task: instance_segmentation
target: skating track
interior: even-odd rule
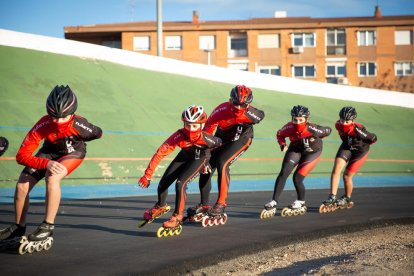
[[[0,253],[0,270],[2,275],[133,275],[184,273],[189,270],[242,254],[288,243],[300,239],[310,239],[343,231],[357,231],[369,225],[395,222],[412,224],[414,220],[414,206],[412,202],[414,187],[403,188],[360,188],[354,190],[355,208],[327,214],[318,214],[319,203],[328,195],[326,190],[307,190],[307,203],[309,210],[305,216],[284,218],[278,215],[272,219],[264,221],[258,218],[263,205],[271,197],[271,192],[230,193],[227,211],[229,219],[226,225],[203,228],[198,224],[186,224],[181,235],[162,239],[156,238],[156,232],[168,215],[141,229],[136,228],[138,221],[145,209],[153,205],[155,197],[114,198],[108,199],[63,201],[60,208],[55,231],[55,243],[50,251],[19,256],[12,251],[4,251]],[[30,210],[28,232],[34,231],[35,223],[42,221],[44,210],[43,203],[33,203]],[[3,203],[0,207],[0,228],[3,228],[13,221],[13,205]],[[282,196],[281,206],[285,206],[294,199],[294,191],[286,191]],[[198,202],[198,195],[188,195],[188,206]],[[214,193],[211,200],[216,199]],[[169,202],[174,203],[171,196]]]

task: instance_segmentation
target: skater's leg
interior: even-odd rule
[[[199,187],[201,200],[200,201],[202,205],[208,205],[209,203],[209,198],[211,190],[211,178],[215,171],[215,168],[212,168],[212,170],[210,173],[206,174],[201,174],[199,180]]]
[[[299,173],[295,172],[293,179],[294,184],[297,194],[297,199],[300,201],[305,201],[305,187],[303,181],[305,177]]]
[[[217,203],[224,204],[225,206],[227,199],[228,191],[230,183],[230,167],[249,147],[252,141],[251,137],[250,138],[242,139],[229,143],[225,148],[221,148],[218,154],[217,160],[218,182],[218,190],[219,194],[218,198]]]
[[[344,159],[340,158],[336,158],[335,161],[332,171],[331,176],[331,194],[336,195],[338,190],[341,174],[341,173],[343,169],[346,165],[346,161]]]
[[[27,219],[27,214],[29,207],[29,193],[39,180],[33,176],[28,174],[24,171],[20,174],[18,182],[16,186],[14,197],[15,219],[15,223],[21,226],[25,226]]]
[[[279,198],[284,189],[286,181],[288,177],[296,166],[300,160],[301,154],[293,151],[294,150],[289,149],[288,150],[285,155],[283,160],[281,169],[279,174],[275,182],[274,191],[272,199],[277,202],[279,201]]]
[[[357,153],[352,153],[352,155],[346,168],[344,173],[343,178],[345,185],[345,195],[350,198],[352,194],[353,186],[353,177],[359,170],[365,162],[368,156],[368,152],[355,152]]]
[[[199,176],[200,172],[203,172],[205,160],[199,159],[191,161],[183,168],[181,173],[176,182],[176,196],[175,209],[174,213],[182,216],[185,207],[186,195],[186,188],[189,183],[194,179]]]
[[[52,173],[49,169],[46,173],[46,207],[45,222],[50,224],[54,224],[57,212],[60,204],[61,196],[61,188],[60,186],[61,180],[75,170],[83,161],[84,154],[76,152],[75,154],[64,156],[56,160],[62,165],[62,170],[58,173]]]
[[[46,210],[45,221],[50,224],[54,224],[57,212],[60,204],[61,196],[61,192],[60,183],[63,178],[68,174],[66,169],[61,173],[52,175],[48,172],[46,175]]]
[[[183,169],[185,165],[188,160],[183,151],[180,151],[176,157],[174,159],[169,165],[160,180],[157,190],[158,196],[158,200],[157,205],[162,206],[166,205],[166,201],[168,194],[168,189],[171,185],[178,177]]]
[[[349,198],[351,197],[353,189],[353,175],[354,177],[355,173],[351,172],[347,170],[344,173],[343,177],[345,189],[345,195]]]

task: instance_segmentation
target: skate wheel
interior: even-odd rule
[[[347,207],[349,209],[353,207],[354,205],[353,201],[352,203],[351,201]]]
[[[288,208],[284,208],[281,213],[282,218],[283,217],[288,216],[288,214],[287,214],[289,210]]]
[[[34,247],[35,247],[35,251],[38,252],[39,252],[43,250],[43,242],[41,242],[37,243]]]
[[[299,215],[304,215],[306,212],[307,211],[306,208],[302,208],[299,212]]]
[[[292,214],[295,216],[299,215],[300,211],[298,210],[293,210]]]
[[[221,218],[220,217],[220,222],[222,225],[226,224],[226,223],[228,219],[228,218],[227,214],[223,214]]]
[[[162,227],[160,227],[157,231],[157,236],[158,238],[162,238],[164,235],[165,230],[164,232],[165,229]]]
[[[28,246],[27,247],[27,253],[32,254],[35,250],[35,246],[33,242],[29,242]]]
[[[202,222],[201,220],[202,226],[203,227],[207,227],[208,226],[209,218],[210,217],[207,216],[203,217]]]
[[[326,206],[323,204],[322,204],[319,209],[319,213],[326,213],[327,211],[327,206]]]
[[[214,225],[218,226],[220,223],[221,217],[217,218],[215,218],[214,221]]]
[[[27,248],[29,244],[28,242],[23,242],[25,243],[21,243],[19,247],[19,254],[21,255],[25,255],[23,254],[27,253],[28,248]]]
[[[54,242],[54,240],[51,236],[45,243],[43,247],[43,249],[47,251],[48,250],[51,248]]]
[[[215,219],[214,218],[210,218],[208,222],[208,226],[214,226],[214,221]]]
[[[264,209],[263,209],[260,214],[260,219],[264,219],[268,218],[267,215],[267,211]]]
[[[182,231],[182,226],[181,225],[176,229],[174,231],[175,236],[176,235],[180,235]]]

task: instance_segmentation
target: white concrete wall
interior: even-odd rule
[[[0,45],[23,48],[60,54],[107,61],[137,68],[181,75],[210,80],[225,83],[234,84],[244,84],[252,88],[259,88],[281,92],[338,99],[350,101],[380,104],[414,108],[414,95],[406,93],[339,85],[274,76],[249,72],[240,71],[217,67],[151,56],[138,53],[91,44],[56,38],[17,32],[0,29]]]

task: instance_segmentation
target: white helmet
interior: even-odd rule
[[[182,115],[182,119],[184,122],[191,123],[205,123],[207,120],[207,115],[205,111],[204,110],[203,106],[190,105],[187,109],[183,111]]]

